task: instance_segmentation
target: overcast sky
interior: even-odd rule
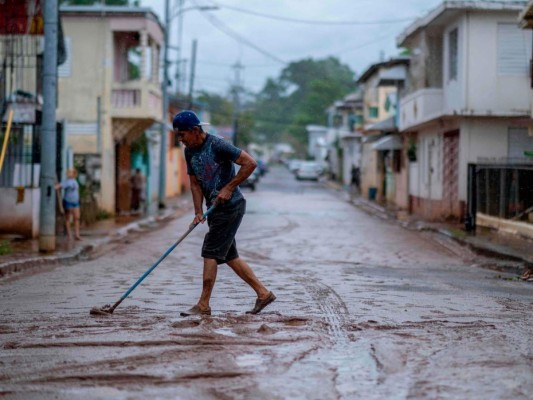
[[[282,70],[288,63],[306,58],[321,59],[331,56],[338,57],[342,63],[348,65],[355,73],[360,74],[371,64],[379,61],[381,56],[387,59],[397,55],[396,37],[417,18],[424,15],[441,3],[441,0],[185,0],[183,19],[182,51],[181,57],[190,60],[193,39],[198,40],[195,89],[225,94],[235,77],[235,69],[231,67],[239,61],[243,66],[240,80],[248,90],[256,92],[261,90],[267,78],[277,78]],[[141,0],[141,6],[153,8],[163,24],[165,0]],[[171,46],[178,46],[178,17],[172,23]],[[216,11],[197,11],[194,6],[220,6]],[[169,59],[174,62],[177,58],[177,51],[171,50]],[[170,0],[171,10],[179,0]],[[187,77],[186,92],[189,87]]]

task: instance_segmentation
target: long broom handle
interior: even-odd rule
[[[113,306],[112,309],[113,310],[142,282],[174,249],[179,245],[198,224],[198,223],[194,224],[191,224],[188,230],[167,250],[147,271],[135,282]],[[203,214],[202,219],[205,219],[214,209],[217,205],[213,205]]]

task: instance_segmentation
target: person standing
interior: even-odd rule
[[[219,265],[225,263],[256,292],[257,298],[254,307],[246,313],[257,314],[276,299],[275,295],[262,284],[246,261],[238,255],[235,237],[246,209],[246,201],[238,187],[253,171],[257,165],[256,161],[247,153],[222,139],[203,131],[203,125],[194,112],[186,110],[174,115],[173,127],[177,137],[186,147],[185,154],[195,213],[194,223],[204,223],[203,214],[203,202],[205,198],[206,207],[216,206],[207,219],[209,230],[204,239],[201,255],[204,259],[203,274],[203,287],[198,303],[185,312],[181,312],[181,316],[198,315],[211,315],[210,299],[215,282]],[[236,175],[234,162],[242,167]]]
[[[141,210],[141,202],[143,202],[143,193],[145,185],[144,184],[144,177],[141,172],[140,168],[136,168],[135,173],[131,176],[130,180],[131,186],[131,211],[138,214]]]
[[[65,214],[65,226],[69,240],[72,240],[71,219],[74,221],[74,236],[75,240],[81,240],[80,231],[80,204],[79,185],[76,179],[77,177],[77,170],[72,168],[67,170],[67,178],[60,183],[56,184],[56,189],[62,188],[64,192],[62,203]]]

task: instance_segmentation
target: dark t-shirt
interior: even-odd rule
[[[207,207],[210,207],[221,189],[231,181],[235,175],[234,163],[241,154],[241,150],[228,142],[218,137],[208,134],[206,139],[202,145],[198,147],[185,149],[185,155],[187,166],[187,174],[195,176],[201,186],[202,192],[206,200]],[[233,191],[232,196],[227,205],[232,205],[244,197],[238,187]]]

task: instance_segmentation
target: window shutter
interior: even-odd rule
[[[63,78],[70,77],[71,75],[71,65],[72,61],[71,46],[71,38],[67,37],[64,38],[64,39],[66,55],[66,59],[64,63],[59,66],[58,67],[58,77]]]
[[[498,58],[497,62],[499,74],[512,75],[528,75],[529,65],[529,61],[531,57],[531,34],[529,30],[521,30],[517,24],[503,23],[498,23]]]

